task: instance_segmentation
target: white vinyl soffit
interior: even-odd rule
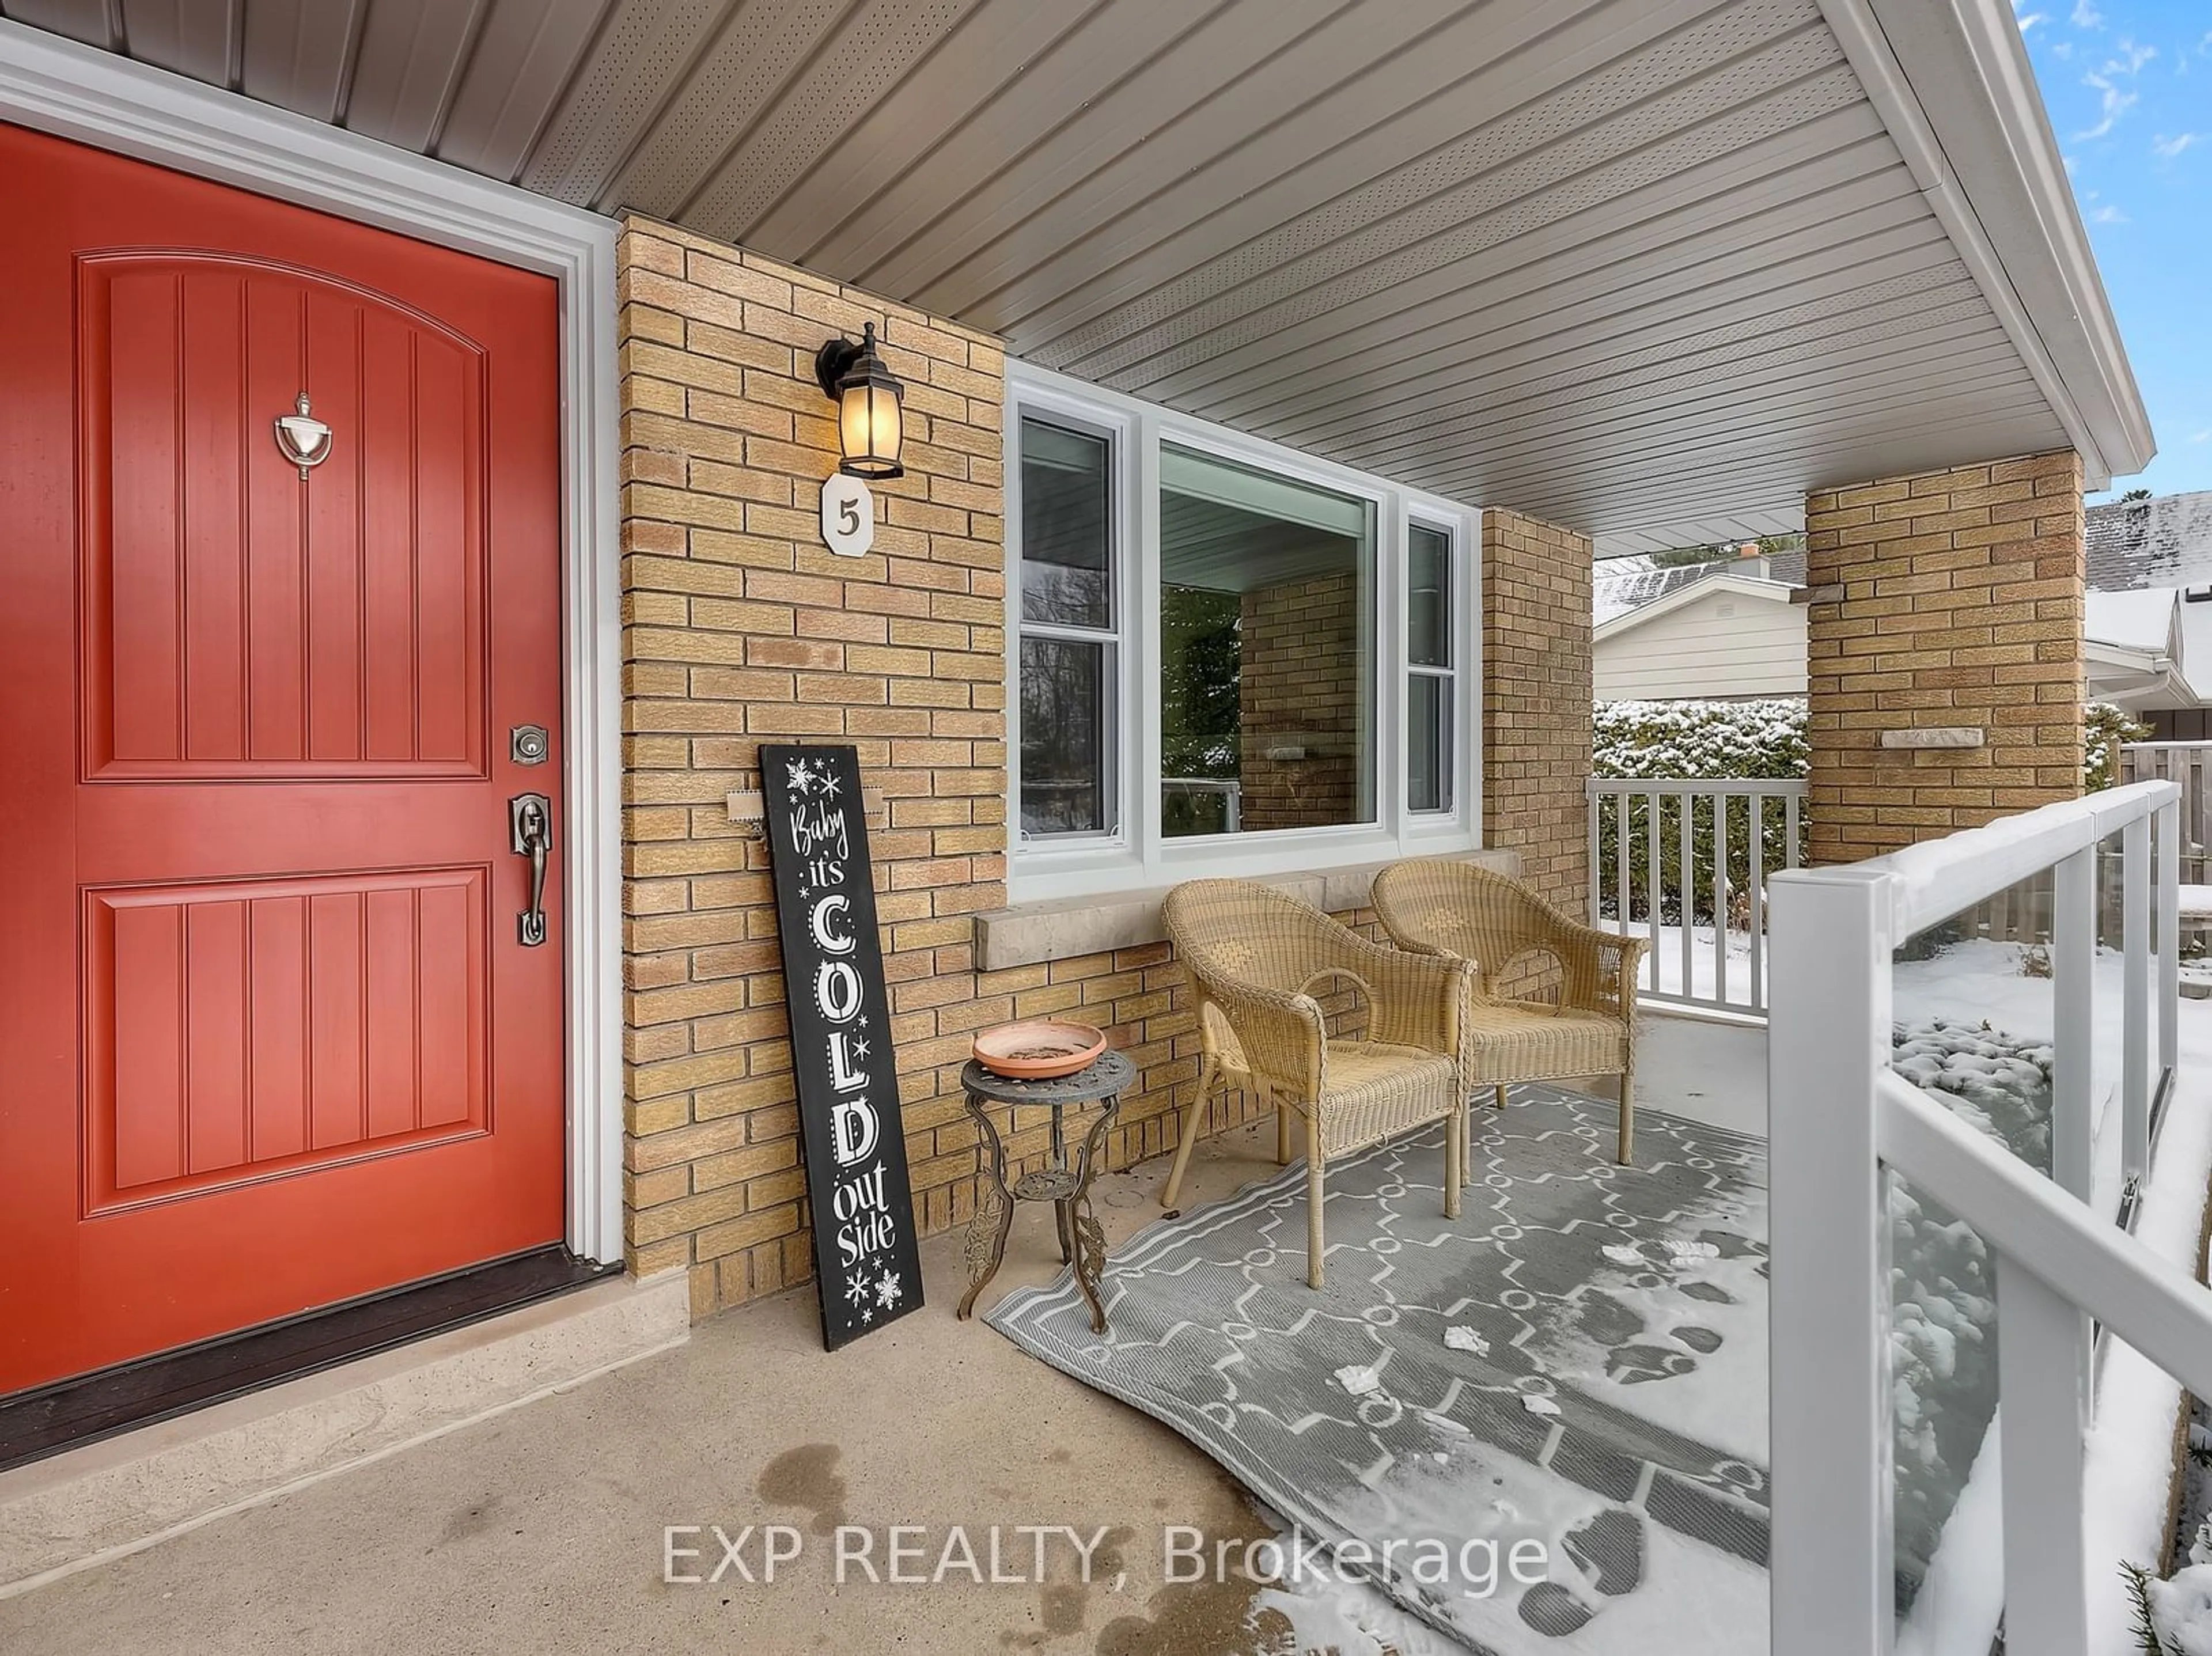
[[[1595,535],[1607,554],[1796,528],[1808,488],[2072,446],[2095,481],[2140,469],[2151,437],[2005,0],[376,0],[312,9],[223,0],[141,10],[101,0],[0,0],[3,13],[576,204],[659,216],[1002,335],[1024,360],[1448,497],[1504,503]]]

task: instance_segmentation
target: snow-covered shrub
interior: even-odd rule
[[[2203,1471],[2212,1466],[2212,1432],[2204,1422],[2204,1405],[2200,1399],[2192,1404],[2186,1449],[2193,1467],[2184,1503],[2184,1530],[2189,1542],[2172,1578],[2161,1580],[2151,1569],[2124,1560],[2119,1567],[2132,1600],[2135,1647],[2150,1656],[2212,1656],[2212,1516],[2198,1520],[2191,1532],[2186,1528],[2191,1510],[2202,1511],[2204,1496]]]
[[[2134,1564],[2123,1564],[2136,1611],[2133,1633],[2141,1649],[2151,1656],[2212,1656],[2212,1567],[2197,1558],[2197,1546],[2192,1545],[2191,1563],[2164,1581]]]
[[[1955,1215],[1898,1178],[1890,1186],[1891,1370],[1894,1410],[1895,1531],[1897,1554],[1908,1581],[1916,1580],[1931,1557],[1996,1412],[1997,1310],[1992,1261],[1982,1237]],[[1892,1066],[1971,1125],[2044,1174],[2051,1168],[2052,1051],[2049,1042],[2024,1042],[1983,1025],[1939,1017],[1928,1023],[1893,1030]]]
[[[1790,698],[1746,701],[1617,701],[1596,703],[1593,720],[1593,769],[1596,776],[1620,778],[1804,778],[1809,761],[1805,703]]]
[[[2118,779],[2119,745],[2148,740],[2152,731],[2117,706],[2108,703],[2091,703],[2084,709],[2084,790],[2094,792],[2115,786]]]
[[[1808,765],[1805,706],[1800,701],[1777,699],[1753,701],[1618,701],[1596,704],[1594,713],[1593,773],[1599,778],[1710,779],[1760,778],[1802,779]],[[1648,801],[1632,796],[1620,807],[1607,806],[1601,815],[1600,870],[1606,889],[1614,883],[1619,814],[1625,809],[1628,827],[1630,918],[1644,918],[1648,909]],[[1662,919],[1681,919],[1679,812],[1662,803],[1660,812],[1660,904]],[[1714,869],[1709,802],[1696,803],[1691,913],[1695,919],[1711,921]],[[1747,901],[1749,881],[1749,807],[1742,801],[1729,802],[1727,887],[1740,902]],[[1765,808],[1762,860],[1768,871],[1786,866],[1786,828],[1784,810],[1771,804]],[[1618,902],[1607,900],[1607,908],[1617,915]]]
[[[2038,1171],[2048,1175],[2051,1163],[2051,1082],[2054,1049],[2049,1041],[2023,1042],[1990,1028],[1939,1016],[1925,1026],[1893,1031],[1891,1068],[1942,1102],[1972,1126],[2002,1143]]]

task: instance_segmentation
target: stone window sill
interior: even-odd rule
[[[975,915],[975,957],[978,971],[991,972],[1158,943],[1165,940],[1159,907],[1170,887],[1088,896],[1036,901]],[[1258,883],[1282,889],[1324,911],[1339,914],[1369,906],[1374,877],[1389,863],[1382,861],[1302,874],[1280,874],[1261,877]],[[1516,851],[1500,849],[1449,853],[1455,858],[1517,876],[1521,863]]]

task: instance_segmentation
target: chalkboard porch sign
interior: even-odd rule
[[[763,744],[760,756],[801,1124],[824,1343],[832,1350],[921,1307],[922,1292],[856,748],[850,746]]]

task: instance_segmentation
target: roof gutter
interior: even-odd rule
[[[2083,460],[2086,485],[2096,489],[2142,470],[2155,452],[2155,440],[2008,0],[1817,0],[1820,9],[1932,209]]]

